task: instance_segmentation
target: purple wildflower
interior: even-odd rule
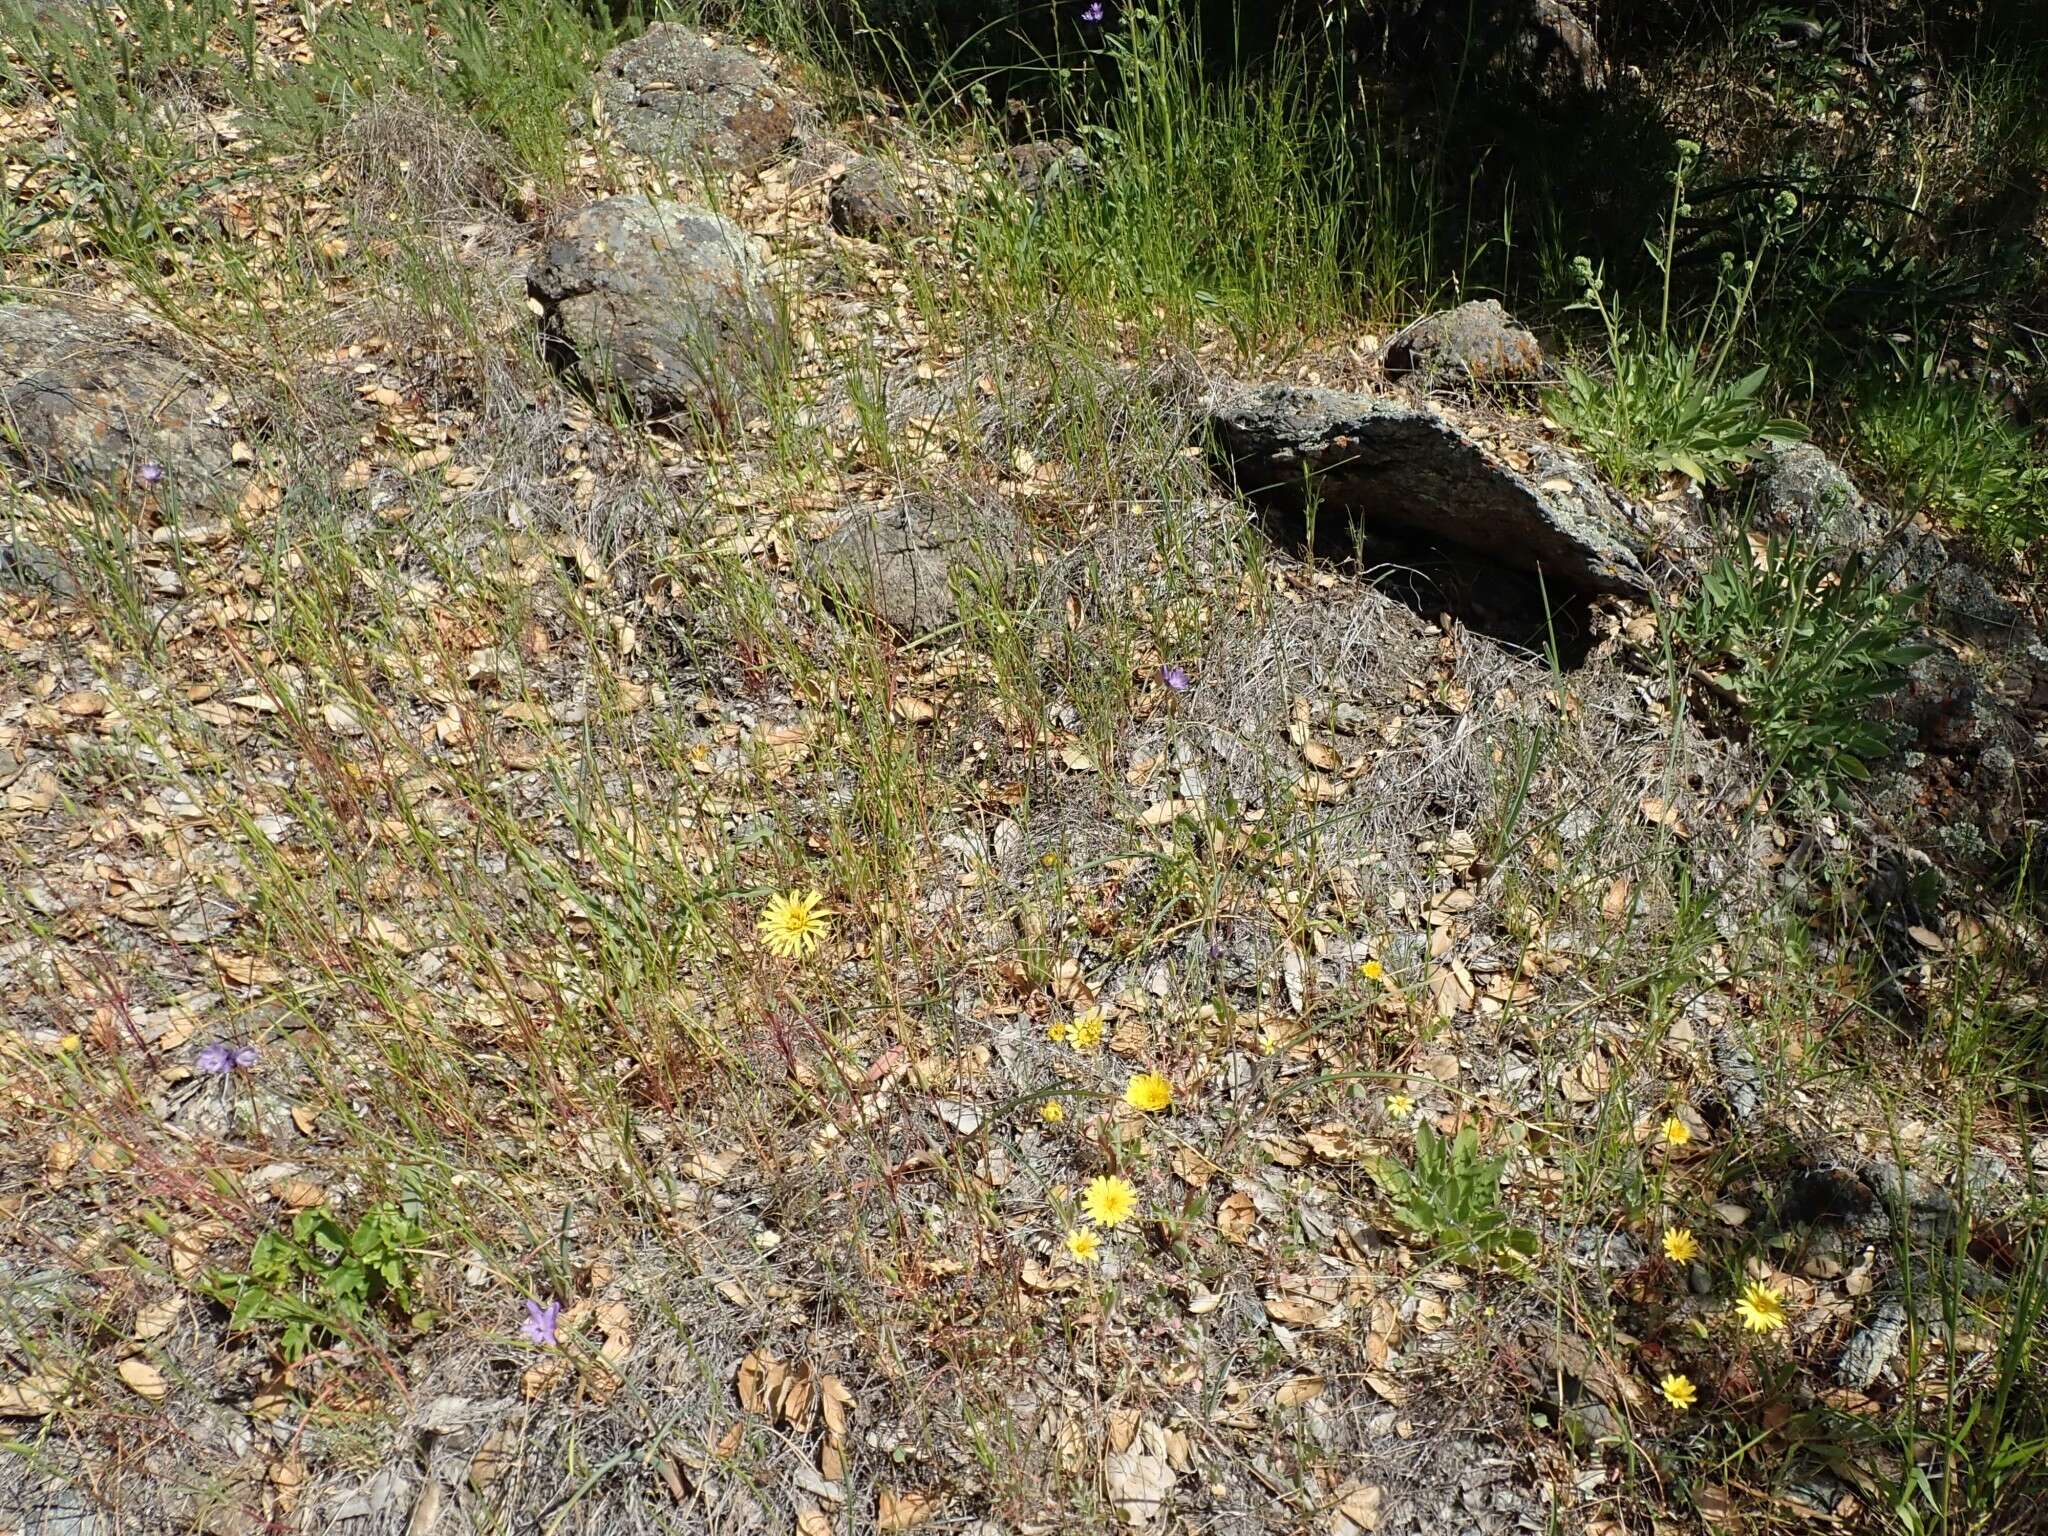
[[[1093,0],[1080,12],[1080,19],[1087,24],[1100,24],[1104,19],[1105,11],[1101,0]]]
[[[164,475],[164,470],[160,464],[154,461],[147,461],[139,467],[138,476],[144,484],[153,486],[160,482]]]
[[[234,1046],[225,1041],[217,1040],[202,1048],[194,1063],[200,1071],[219,1076],[225,1076],[237,1069],[249,1069],[254,1067],[261,1055],[255,1045]]]
[[[556,1329],[562,1310],[559,1301],[550,1300],[545,1306],[529,1299],[525,1304],[527,1317],[522,1326],[522,1334],[532,1343],[543,1346],[555,1346],[557,1342]]]
[[[1187,692],[1192,685],[1187,669],[1178,663],[1164,665],[1161,670],[1161,679],[1169,689],[1175,692]]]

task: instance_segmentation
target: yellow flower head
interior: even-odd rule
[[[1278,1051],[1284,1042],[1284,1037],[1277,1027],[1268,1025],[1261,1030],[1257,1040],[1257,1045],[1262,1055],[1271,1055]]]
[[[1100,1239],[1097,1233],[1086,1228],[1075,1228],[1068,1233],[1065,1240],[1066,1249],[1075,1261],[1082,1263],[1094,1263],[1100,1256]]]
[[[1662,1129],[1662,1139],[1671,1148],[1681,1148],[1689,1144],[1694,1138],[1688,1124],[1676,1115],[1666,1117]]]
[[[1377,983],[1384,979],[1385,973],[1383,965],[1377,959],[1369,959],[1360,966],[1360,973],[1366,980]]]
[[[1056,1044],[1063,1043],[1068,1039],[1070,1031],[1070,1024],[1063,1020],[1056,1020],[1049,1024],[1047,1031],[1047,1036],[1050,1041]]]
[[[790,891],[772,897],[758,920],[757,931],[766,947],[774,954],[783,958],[802,959],[817,949],[828,933],[829,913],[822,907],[823,895],[815,889],[806,892]]]
[[[1680,1227],[1666,1230],[1662,1236],[1662,1248],[1667,1259],[1675,1263],[1687,1263],[1696,1258],[1699,1252],[1699,1245],[1692,1230]]]
[[[1665,1374],[1660,1380],[1660,1391],[1664,1398],[1675,1409],[1683,1413],[1697,1402],[1697,1388],[1684,1373]]]
[[[1067,1029],[1068,1042],[1078,1051],[1088,1052],[1099,1046],[1103,1038],[1104,1022],[1100,1009],[1091,1008],[1073,1018]]]
[[[1056,1100],[1048,1100],[1039,1108],[1039,1118],[1047,1124],[1060,1124],[1065,1118],[1066,1113],[1062,1104]]]
[[[1396,1093],[1388,1096],[1386,1106],[1387,1113],[1396,1119],[1406,1119],[1412,1116],[1415,1110],[1415,1101],[1405,1093]]]
[[[1747,1285],[1734,1305],[1744,1328],[1753,1332],[1766,1334],[1781,1330],[1787,1323],[1787,1314],[1783,1298],[1774,1288],[1762,1282],[1753,1282]]]
[[[1129,1077],[1123,1099],[1132,1109],[1145,1113],[1154,1113],[1166,1110],[1172,1104],[1172,1091],[1169,1082],[1162,1076],[1152,1073],[1139,1073]]]
[[[1115,1227],[1130,1217],[1136,1209],[1137,1195],[1134,1186],[1121,1176],[1110,1175],[1091,1179],[1084,1192],[1082,1206],[1089,1221],[1102,1228]]]

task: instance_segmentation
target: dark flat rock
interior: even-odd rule
[[[1381,397],[1271,383],[1222,399],[1209,414],[1213,453],[1244,494],[1277,517],[1298,538],[1313,506],[1318,530],[1390,531],[1468,550],[1475,556],[1580,594],[1645,595],[1652,586],[1640,563],[1636,539],[1619,502],[1578,459],[1545,444],[1531,445],[1527,470],[1508,465],[1441,412]]]

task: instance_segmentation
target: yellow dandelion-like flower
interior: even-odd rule
[[[1673,1114],[1664,1121],[1661,1134],[1664,1142],[1672,1148],[1681,1148],[1689,1144],[1693,1139],[1693,1134],[1686,1122]]]
[[[1772,1287],[1762,1282],[1753,1282],[1747,1285],[1734,1305],[1744,1328],[1749,1331],[1764,1334],[1778,1331],[1786,1325],[1787,1315],[1783,1297]]]
[[[1366,980],[1377,983],[1384,979],[1385,973],[1383,965],[1375,959],[1364,961],[1360,968],[1360,974]]]
[[[1412,1116],[1415,1110],[1415,1101],[1406,1093],[1396,1093],[1388,1096],[1385,1107],[1389,1115],[1397,1119],[1406,1119]]]
[[[1077,1228],[1068,1233],[1065,1240],[1066,1251],[1079,1263],[1092,1263],[1098,1260],[1100,1253],[1100,1239],[1097,1233],[1085,1228]]]
[[[1170,1083],[1162,1076],[1152,1073],[1138,1073],[1129,1078],[1124,1094],[1125,1104],[1142,1113],[1154,1113],[1166,1110],[1172,1104],[1172,1091]]]
[[[815,951],[828,934],[830,914],[822,907],[823,894],[814,889],[806,892],[791,891],[772,897],[758,920],[757,931],[766,947],[780,958],[802,959]]]
[[[1665,1374],[1660,1381],[1660,1391],[1664,1398],[1675,1409],[1683,1413],[1697,1402],[1697,1388],[1684,1373]]]
[[[1662,1249],[1667,1259],[1675,1263],[1687,1263],[1697,1257],[1700,1250],[1695,1236],[1689,1228],[1674,1228],[1664,1232],[1662,1236]]]
[[[1039,1117],[1044,1123],[1056,1125],[1063,1122],[1066,1117],[1064,1106],[1057,1100],[1047,1100],[1039,1109]]]
[[[1084,1191],[1082,1206],[1089,1221],[1099,1227],[1108,1228],[1118,1226],[1134,1213],[1137,1203],[1136,1189],[1128,1180],[1116,1175],[1093,1178]]]
[[[1067,1039],[1076,1051],[1090,1052],[1101,1044],[1104,1030],[1104,1020],[1100,1009],[1091,1008],[1076,1016],[1068,1026]]]
[[[1048,1039],[1055,1044],[1063,1043],[1069,1038],[1070,1026],[1068,1022],[1063,1020],[1057,1020],[1049,1024],[1047,1031]]]

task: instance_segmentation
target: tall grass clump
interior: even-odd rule
[[[1419,184],[1381,160],[1371,119],[1348,104],[1338,66],[1286,48],[1257,64],[1215,65],[1205,58],[1195,29],[1173,10],[1131,10],[1085,31],[1087,50],[1077,67],[1046,67],[1070,98],[1061,114],[1077,123],[1090,166],[1053,179],[1034,197],[998,195],[970,225],[977,255],[1010,284],[1124,317],[1221,321],[1245,344],[1265,333],[1321,331],[1349,316],[1400,313],[1418,303],[1429,283],[1429,220]]]
[[[517,164],[549,180],[563,172],[572,130],[568,105],[586,92],[592,67],[621,33],[606,18],[608,11],[569,0],[433,0],[373,12],[343,8],[325,21],[312,40],[312,57],[301,70],[268,85],[253,105],[260,121],[289,144],[319,144],[369,102],[402,93],[472,118],[508,149]]]
[[[1944,377],[1931,359],[1902,376],[1882,377],[1859,397],[1851,429],[1860,456],[1876,471],[1887,493],[1903,504],[1922,508],[1991,551],[2015,551],[2048,533],[2048,459],[2023,429],[2013,424],[1983,392],[1962,381]]]

